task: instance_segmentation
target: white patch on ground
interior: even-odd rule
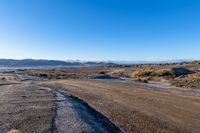
[[[56,90],[55,94],[57,102],[56,105],[56,113],[55,122],[56,132],[63,133],[81,133],[85,132],[90,133],[105,133],[110,132],[106,130],[100,122],[98,122],[96,118],[91,114],[90,114],[88,109],[83,105],[76,100],[69,96],[67,96],[57,91]]]

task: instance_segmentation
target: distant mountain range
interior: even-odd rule
[[[70,67],[93,66],[106,66],[118,64],[128,64],[126,65],[135,64],[159,64],[172,63],[185,62],[189,62],[193,60],[186,59],[176,60],[158,61],[108,61],[104,62],[92,61],[85,62],[77,60],[75,61],[71,60],[67,61],[53,60],[46,60],[40,59],[42,60],[30,59],[17,60],[13,59],[0,59],[0,67],[54,67],[58,66],[63,67]]]
[[[144,61],[146,60],[142,61],[143,60],[139,61],[112,61],[113,63],[118,64],[158,64],[173,63],[186,62],[190,62],[194,60],[188,59],[178,59],[176,60],[170,60],[156,61]]]
[[[27,59],[22,60],[6,59],[0,59],[0,66],[3,67],[41,67],[48,66],[46,67],[57,66],[69,67],[76,66],[101,66],[114,65],[114,63],[104,62],[89,62],[69,61],[52,60],[43,60]]]

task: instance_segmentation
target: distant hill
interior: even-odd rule
[[[134,64],[159,64],[174,63],[187,62],[191,62],[194,60],[188,59],[180,59],[176,60],[165,60],[161,61],[163,60],[159,61],[147,61],[143,60],[139,61],[113,61],[113,63],[120,64],[129,64],[127,65]]]
[[[6,59],[0,59],[0,66],[5,67],[34,67],[51,66],[98,66],[113,65],[113,63],[99,62],[80,62],[76,61],[74,62],[70,61],[70,62],[65,61],[53,60],[43,60],[27,59],[22,60]]]

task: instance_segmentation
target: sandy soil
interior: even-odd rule
[[[121,80],[121,78],[114,78],[104,74],[109,70],[106,68],[92,68],[74,69],[44,70],[34,70],[22,71],[22,74],[1,74],[0,81],[0,132],[5,133],[11,129],[15,129],[19,130],[23,133],[35,132],[39,133],[48,132],[92,132],[108,132],[143,133],[200,133],[200,90],[198,89],[175,87],[166,82],[160,82],[150,81],[146,83],[137,82],[132,79],[126,77]],[[49,74],[47,78],[40,77],[40,74]]]
[[[75,96],[76,96],[90,104],[93,107],[104,114],[124,132],[151,132],[149,133],[158,132],[189,132],[200,133],[200,98],[196,96],[188,96],[183,93],[176,93],[161,91],[158,89],[153,90],[146,87],[134,86],[134,84],[127,83],[121,82],[114,80],[64,80],[66,81],[53,82],[49,82],[45,85],[52,86],[56,86]]]
[[[12,85],[5,85],[0,87],[1,92],[0,95],[0,133],[6,133],[12,129],[17,130],[23,133],[75,133],[73,132],[80,133],[84,132],[93,133],[91,132],[99,133],[120,132],[120,130],[105,117],[87,104],[77,98],[73,97],[61,92],[53,90],[54,89],[39,86],[35,83],[22,83],[24,84]]]
[[[51,121],[53,114],[51,110],[53,105],[53,101],[54,99],[52,94],[47,90],[42,90],[36,86],[18,85],[8,85],[4,86],[1,86],[0,89],[1,90],[0,97],[0,131],[1,133],[5,133],[12,129],[17,129],[24,133],[33,132],[48,132],[51,127],[49,122]]]

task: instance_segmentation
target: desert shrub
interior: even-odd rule
[[[11,129],[13,130],[8,131],[8,133],[22,133],[18,130],[17,130]]]
[[[106,74],[108,73],[104,71],[100,71],[102,72],[99,72],[99,74]]]
[[[173,71],[169,70],[160,70],[156,71],[155,69],[139,69],[141,70],[137,70],[132,73],[132,77],[141,82],[148,82],[149,80],[156,81],[166,81],[166,79],[171,79],[176,77],[175,73]]]
[[[116,70],[112,72],[111,71],[111,75],[113,75],[121,77],[130,77],[130,75],[126,72],[122,70]]]
[[[139,78],[137,80],[138,82],[147,83],[148,83],[148,80],[147,79]]]
[[[39,77],[43,78],[47,78],[49,76],[46,74],[39,74]]]
[[[134,71],[132,75],[133,77],[138,78],[143,77],[147,77],[152,75],[152,71],[150,70],[136,70],[138,71]]]
[[[192,88],[199,89],[200,87],[200,73],[194,73],[196,74],[191,74],[186,76],[175,78],[175,79],[170,81],[172,85],[174,85],[178,87]]]
[[[173,83],[171,84],[177,87],[184,87],[184,84],[183,84],[179,82],[175,83]]]
[[[3,80],[6,80],[6,78],[4,77],[0,78]]]
[[[200,64],[200,61],[196,60],[194,61],[192,61],[191,64]]]
[[[154,76],[165,77],[166,76],[175,77],[176,75],[173,71],[167,70],[163,70],[159,71],[153,72],[152,76]]]

